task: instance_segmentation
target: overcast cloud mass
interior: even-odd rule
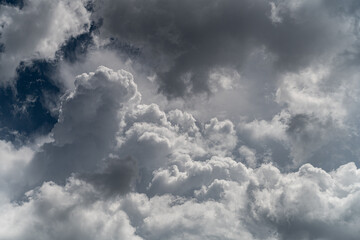
[[[111,239],[162,240],[192,239],[293,240],[356,240],[360,238],[360,109],[360,2],[355,0],[149,0],[2,0],[0,4],[0,240],[107,240]]]

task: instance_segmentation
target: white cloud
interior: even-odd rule
[[[35,151],[29,147],[24,146],[17,149],[11,142],[0,140],[0,204],[4,201],[9,200],[6,198],[12,198],[16,188],[21,186],[21,182],[24,174],[24,170],[33,157],[35,153]]]
[[[296,74],[291,73],[285,75],[276,93],[276,101],[280,104],[284,104],[292,114],[305,114],[318,117],[321,121],[325,121],[330,118],[341,126],[347,114],[345,106],[343,106],[344,96],[344,89],[340,87],[334,91],[326,91],[323,85],[326,84],[326,81],[330,74],[328,70],[323,67],[316,68],[308,68]]]
[[[93,195],[95,192],[91,186],[81,181],[74,179],[69,179],[67,185],[63,187],[50,182],[45,183],[39,188],[27,193],[28,201],[24,202],[19,205],[14,203],[1,206],[1,221],[0,233],[1,239],[11,240],[20,239],[38,240],[59,239],[115,239],[132,239],[136,240],[143,239],[135,235],[135,229],[130,225],[128,217],[123,211],[119,210],[116,202],[111,202],[92,200],[97,197]]]
[[[79,0],[74,1],[64,0],[49,1],[41,0],[29,0],[24,2],[24,7],[20,9],[14,6],[2,5],[0,9],[0,22],[1,26],[0,30],[1,36],[0,41],[4,46],[5,51],[0,54],[0,66],[1,78],[3,83],[10,80],[15,74],[15,70],[19,63],[34,58],[53,58],[60,45],[66,41],[69,37],[78,35],[86,31],[90,26],[90,13],[86,10],[84,5],[87,1]]]
[[[271,9],[271,13],[270,17],[271,21],[275,24],[283,22],[282,21],[282,19],[279,14],[279,8],[276,6],[274,2],[270,2]]]
[[[209,74],[209,84],[211,91],[211,92],[215,93],[219,91],[220,90],[230,90],[236,87],[237,83],[239,82],[241,77],[239,73],[235,70],[228,69],[224,68],[219,68],[221,69],[213,69]]]
[[[241,156],[245,158],[245,163],[246,161],[247,165],[254,168],[257,164],[256,153],[255,149],[252,149],[244,145],[242,145],[238,150]]]
[[[5,239],[64,239],[107,239],[112,238],[139,239],[267,239],[340,239],[356,239],[359,233],[358,226],[359,222],[358,211],[360,196],[360,170],[352,163],[344,165],[332,172],[326,172],[309,164],[304,165],[295,173],[282,173],[275,167],[270,164],[265,164],[256,169],[247,168],[242,165],[241,171],[234,169],[234,160],[220,158],[203,163],[190,160],[194,165],[202,164],[228,171],[234,171],[234,175],[220,175],[213,172],[186,170],[187,174],[193,174],[192,184],[196,182],[198,176],[217,177],[195,187],[196,191],[190,195],[183,195],[181,187],[171,195],[160,193],[152,198],[140,193],[132,192],[124,196],[104,197],[101,189],[96,190],[92,185],[76,178],[70,178],[65,186],[60,186],[50,182],[45,183],[40,187],[27,193],[28,200],[20,204],[15,203],[2,205],[0,219],[0,238]],[[240,174],[244,175],[241,179],[236,179]],[[183,187],[189,183],[181,182]]]
[[[323,151],[327,152],[327,145],[341,140],[345,141],[351,133],[349,122],[352,114],[350,105],[345,103],[353,101],[353,97],[349,97],[353,85],[348,83],[338,83],[338,87],[331,86],[334,72],[330,71],[329,67],[319,66],[316,66],[302,70],[298,73],[286,73],[281,76],[276,94],[276,101],[282,108],[279,113],[273,116],[271,120],[256,120],[240,123],[238,128],[243,134],[248,135],[257,146],[267,144],[271,141],[275,141],[284,147],[289,150],[289,162],[293,162],[295,166],[299,166],[304,163],[310,161],[315,154]],[[318,159],[312,159],[313,163],[317,163]]]

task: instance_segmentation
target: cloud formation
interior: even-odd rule
[[[0,234],[3,239],[23,239],[25,235],[29,239],[66,239],[70,238],[85,239],[107,239],[112,237],[131,239],[181,239],[185,237],[191,239],[257,239],[356,239],[359,233],[357,226],[359,222],[357,210],[359,199],[359,171],[353,163],[344,165],[334,171],[328,173],[309,164],[304,165],[295,173],[283,174],[275,167],[270,164],[265,164],[254,170],[230,159],[219,158],[193,165],[182,173],[191,174],[194,193],[186,198],[178,191],[172,195],[162,194],[153,197],[133,192],[121,197],[106,198],[101,190],[84,181],[71,177],[63,187],[50,182],[44,184],[37,189],[26,193],[28,200],[21,204],[6,204],[2,209],[2,228]],[[205,176],[212,178],[213,172],[225,172],[206,182],[198,181]],[[173,174],[173,182],[182,181],[180,177]],[[225,173],[233,170],[234,176]],[[202,171],[195,165],[202,165]],[[187,186],[184,181],[180,186]],[[78,221],[82,223],[80,228]]]
[[[0,101],[0,187],[0,239],[206,239],[284,240],[289,239],[358,239],[360,182],[359,157],[359,130],[358,11],[359,5],[356,1],[280,0],[139,1],[113,0],[74,1],[60,0],[49,2],[41,0],[0,1]]]
[[[358,227],[359,219],[357,212],[360,193],[360,171],[353,162],[328,172],[305,163],[297,171],[285,173],[271,163],[257,162],[258,155],[255,149],[242,145],[233,123],[228,120],[211,119],[206,123],[199,123],[191,114],[178,110],[163,112],[156,104],[146,105],[140,103],[140,95],[130,73],[123,71],[115,71],[101,66],[94,72],[77,76],[75,90],[65,95],[61,107],[59,120],[52,132],[52,139],[36,150],[24,148],[15,151],[9,143],[4,142],[2,149],[10,156],[3,166],[7,173],[14,172],[12,165],[19,161],[18,171],[25,173],[17,180],[29,182],[29,177],[38,176],[33,189],[25,193],[25,201],[3,203],[0,235],[2,239],[64,239],[104,239],[115,238],[138,239],[338,239],[356,239],[359,233]],[[13,180],[2,174],[2,181],[9,183]],[[294,121],[305,121],[301,118]]]
[[[45,180],[64,181],[71,173],[80,171],[85,172],[95,170],[101,160],[108,157],[108,155],[116,145],[115,138],[120,125],[122,115],[119,110],[128,106],[132,102],[138,102],[140,95],[137,91],[136,86],[130,73],[123,71],[114,72],[113,70],[103,67],[99,67],[96,72],[89,73],[78,76],[75,82],[76,87],[74,91],[64,96],[61,105],[59,120],[51,132],[53,141],[44,145],[28,168],[29,184],[37,184]]]
[[[160,91],[164,93],[169,97],[180,97],[188,94],[212,91],[209,77],[216,69],[225,68],[244,70],[243,67],[254,52],[260,49],[264,49],[268,60],[261,60],[265,62],[269,61],[277,71],[291,71],[301,69],[314,63],[326,61],[341,53],[354,43],[353,22],[353,15],[347,14],[350,9],[358,7],[352,0],[340,5],[333,1],[266,1],[262,0],[250,1],[245,0],[239,1],[228,0],[224,1],[153,1],[145,3],[141,1],[121,1],[101,0],[95,2],[95,16],[102,17],[103,25],[100,31],[103,36],[116,38],[120,41],[128,43],[139,47],[145,63],[151,66],[156,74]]]

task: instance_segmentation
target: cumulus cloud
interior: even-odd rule
[[[21,239],[25,236],[29,239],[66,239],[70,238],[85,239],[107,239],[112,237],[131,239],[208,239],[275,239],[356,239],[359,233],[357,226],[359,222],[357,211],[359,198],[359,170],[352,162],[331,172],[326,172],[309,164],[302,166],[297,172],[284,174],[269,163],[254,169],[248,168],[230,159],[218,159],[219,163],[214,165],[210,162],[202,163],[210,168],[221,168],[234,171],[234,177],[225,174],[207,182],[199,182],[193,195],[185,197],[178,191],[176,195],[162,194],[152,197],[133,192],[121,197],[105,198],[101,191],[85,181],[74,178],[70,178],[64,187],[50,182],[45,183],[40,187],[27,193],[27,201],[20,204],[6,204],[1,210],[2,214],[0,235],[4,239]],[[215,166],[227,161],[233,165]],[[238,164],[240,168],[234,169],[233,164]],[[194,176],[205,173],[193,172]],[[211,177],[211,171],[204,174]],[[192,182],[197,182],[195,177]]]
[[[324,167],[329,170],[338,166],[343,160],[337,159],[327,160],[332,154],[328,153],[329,148],[337,148],[337,151],[342,153],[343,143],[353,141],[350,136],[352,135],[354,124],[358,125],[351,120],[356,113],[351,107],[352,103],[358,100],[350,94],[356,86],[351,81],[347,82],[338,82],[335,87],[332,83],[333,79],[336,74],[333,68],[331,71],[323,66],[313,66],[297,73],[288,73],[281,75],[279,87],[277,88],[274,100],[281,106],[281,110],[269,120],[259,119],[248,121],[244,121],[237,126],[245,138],[249,138],[251,142],[261,148],[265,148],[260,146],[270,145],[274,142],[280,143],[280,148],[284,148],[288,149],[288,153],[281,152],[283,160],[277,162],[293,161],[295,166],[299,166],[305,162],[311,162],[319,166]],[[271,149],[276,151],[276,147]],[[287,155],[290,157],[286,161]]]
[[[344,93],[345,89],[341,88],[333,91],[323,89],[323,84],[326,84],[329,73],[327,69],[314,67],[312,68],[306,69],[297,74],[286,74],[276,93],[276,100],[278,103],[286,105],[292,114],[304,114],[314,116],[325,122],[327,119],[331,119],[340,125],[343,123],[347,113],[343,104],[344,98]]]
[[[0,233],[2,239],[61,239],[107,239],[112,238],[119,239],[143,239],[134,235],[135,230],[130,224],[127,216],[122,210],[118,211],[116,202],[110,203],[90,200],[88,197],[93,197],[93,188],[85,183],[75,179],[70,179],[67,185],[63,187],[50,182],[45,183],[37,189],[27,193],[28,201],[21,204],[8,204],[3,206],[1,210],[2,215]]]
[[[140,97],[131,74],[124,71],[114,71],[105,67],[100,67],[94,72],[78,76],[75,82],[76,87],[74,91],[69,93],[64,96],[62,101],[58,123],[54,127],[51,133],[53,141],[44,145],[41,151],[36,154],[28,169],[29,184],[36,184],[45,180],[62,181],[73,172],[80,172],[93,171],[98,167],[100,162],[108,157],[112,150],[116,145],[116,132],[120,129],[122,116],[120,110],[138,102]]]
[[[328,171],[308,163],[296,162],[300,166],[293,171],[277,166],[277,159],[267,160],[264,154],[246,143],[247,136],[260,144],[268,138],[282,143],[290,148],[295,157],[298,150],[304,153],[315,145],[315,135],[307,138],[306,134],[318,134],[322,127],[312,128],[314,123],[307,113],[292,112],[291,106],[277,115],[270,121],[263,120],[244,123],[239,127],[229,120],[212,119],[201,123],[191,114],[181,110],[162,111],[157,104],[144,104],[131,74],[123,70],[116,71],[100,66],[96,71],[79,75],[75,81],[75,89],[62,96],[59,120],[50,134],[50,138],[36,148],[24,147],[17,149],[8,142],[0,142],[4,174],[1,179],[3,185],[16,181],[17,196],[4,190],[0,218],[0,239],[105,239],[113,238],[136,239],[290,239],[356,239],[359,233],[358,226],[359,222],[358,205],[360,193],[360,171],[353,162],[347,163]],[[325,114],[316,115],[319,123],[327,116],[332,115],[330,111]],[[300,148],[307,140],[310,144],[304,149]],[[294,166],[291,161],[286,164]]]
[[[358,239],[360,218],[359,121],[359,36],[358,21],[360,4],[354,0],[339,1],[329,0],[223,0],[176,1],[102,0],[25,0],[21,1],[0,1],[0,100],[4,103],[0,107],[0,239],[216,239],[275,240],[296,239]]]

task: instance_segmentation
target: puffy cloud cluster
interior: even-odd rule
[[[109,197],[103,194],[102,189],[97,189],[85,181],[70,178],[65,186],[60,186],[51,182],[45,183],[40,187],[27,193],[27,201],[18,204],[14,203],[3,205],[1,212],[1,222],[0,235],[2,239],[65,239],[71,238],[82,239],[104,239],[115,238],[138,239],[289,239],[356,239],[359,233],[358,225],[360,220],[358,213],[359,201],[360,171],[352,162],[328,173],[309,164],[304,165],[297,172],[285,174],[270,164],[265,164],[255,169],[249,168],[230,159],[220,158],[196,164],[196,160],[187,170],[187,174],[191,174],[194,193],[187,197],[178,190],[172,194],[159,193],[151,198],[143,193],[130,192],[126,195]],[[188,182],[184,182],[178,176],[174,176],[173,181],[187,187]],[[205,177],[210,181],[199,181]],[[220,174],[213,175],[215,171]]]
[[[118,211],[116,202],[110,203],[95,200],[91,186],[74,179],[69,181],[69,183],[64,187],[56,185],[52,182],[44,183],[39,189],[26,193],[28,201],[18,204],[13,203],[1,206],[1,223],[0,234],[2,239],[42,239],[44,240],[51,239],[141,239],[142,238],[134,236],[135,229],[130,224],[127,216],[123,211]]]
[[[96,72],[85,74],[78,76],[75,82],[76,87],[74,91],[63,96],[58,123],[54,127],[51,133],[53,140],[52,142],[44,144],[41,151],[37,153],[27,170],[28,180],[28,184],[34,184],[36,185],[45,180],[64,181],[67,176],[74,172],[81,172],[94,171],[102,160],[108,158],[110,154],[116,145],[116,133],[119,129],[121,125],[121,120],[127,107],[139,101],[140,95],[130,73],[123,71],[116,72],[110,69],[103,67],[99,67]]]
[[[75,75],[105,63],[113,68],[124,67],[134,72],[147,104],[154,102],[167,111],[173,108],[185,109],[204,122],[210,118],[229,119],[236,123],[241,119],[245,124],[235,124],[246,137],[242,136],[243,145],[247,145],[261,155],[273,155],[273,160],[283,166],[291,160],[296,168],[307,161],[330,170],[348,161],[357,161],[359,154],[356,150],[346,151],[347,145],[358,141],[355,133],[359,127],[356,119],[358,88],[356,82],[358,59],[358,30],[356,24],[358,4],[351,0],[340,3],[333,1],[268,1],[264,0],[248,1],[186,1],[152,2],[99,0],[94,2],[91,19],[102,19],[102,24],[95,34],[99,44],[106,47],[90,53],[88,59],[62,68],[62,74]],[[184,97],[184,102],[167,101],[153,89],[153,93],[145,93],[150,87],[158,88],[167,98]],[[134,48],[139,50],[133,55],[129,54],[132,61],[119,60],[120,54]],[[328,149],[338,149],[331,153]],[[200,93],[213,93],[208,96]]]
[[[51,138],[37,150],[24,147],[17,150],[8,143],[2,141],[0,150],[7,156],[2,172],[18,175],[18,184],[24,184],[22,190],[26,189],[25,197],[16,201],[3,201],[0,213],[0,239],[109,239],[113,238],[132,239],[242,239],[356,239],[359,234],[360,171],[354,163],[348,163],[328,172],[307,163],[294,172],[285,172],[271,163],[264,161],[265,156],[258,153],[256,149],[245,145],[237,129],[231,121],[214,119],[201,123],[190,114],[181,110],[163,111],[155,104],[146,105],[141,103],[139,92],[131,74],[122,70],[116,71],[100,66],[96,71],[78,76],[75,89],[63,96],[59,120],[52,131]],[[283,127],[281,118],[270,123],[258,122],[258,132],[253,137],[273,136],[277,131],[276,126]],[[12,179],[1,174],[1,184],[9,184]],[[285,141],[282,134],[277,139]]]
[[[280,77],[280,82],[275,95],[275,100],[281,107],[278,113],[273,116],[271,120],[254,120],[240,123],[238,127],[241,132],[248,137],[249,141],[261,148],[259,145],[266,145],[275,142],[280,143],[280,147],[289,150],[288,154],[296,167],[306,162],[311,162],[327,169],[334,169],[339,165],[339,161],[343,162],[343,160],[335,159],[327,160],[333,154],[329,152],[329,148],[336,148],[338,153],[344,154],[343,149],[343,145],[355,140],[351,137],[353,130],[359,125],[353,119],[357,114],[352,105],[358,102],[357,97],[350,94],[357,88],[357,84],[352,81],[333,83],[332,82],[336,74],[335,65],[331,71],[323,66],[315,66],[296,73],[284,74]],[[282,154],[284,158],[284,151]]]

